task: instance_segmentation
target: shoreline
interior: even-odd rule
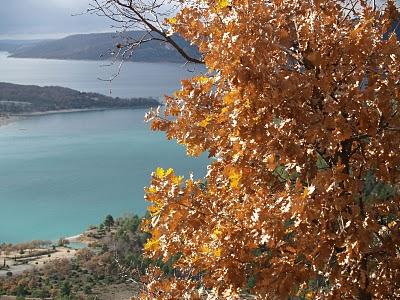
[[[88,108],[86,109],[68,109],[60,110],[44,111],[27,113],[17,114],[13,114],[5,116],[0,116],[0,127],[5,126],[11,123],[13,123],[23,118],[38,116],[52,115],[56,114],[60,114],[75,113],[81,112],[100,111],[111,110],[114,108]]]
[[[0,116],[0,127],[5,126],[16,121],[20,119],[20,117],[12,115],[8,116]]]
[[[64,239],[72,243],[81,242],[80,239],[83,237],[84,233],[82,233],[80,234],[68,237],[67,237]]]
[[[9,124],[17,121],[23,118],[39,116],[53,115],[58,114],[66,114],[70,113],[89,112],[102,111],[119,110],[128,110],[145,109],[149,109],[152,107],[136,107],[120,108],[117,107],[113,108],[95,108],[73,109],[66,109],[60,110],[44,111],[34,112],[18,114],[14,114],[6,116],[0,116],[0,127],[5,126]]]
[[[97,229],[87,229],[81,233],[76,235],[64,238],[66,240],[70,243],[83,244],[87,246],[85,247],[87,247],[91,246],[89,245],[97,241],[98,239],[94,237],[97,233]]]
[[[61,114],[70,113],[81,112],[100,111],[111,110],[115,108],[85,108],[81,109],[64,109],[60,110],[42,111],[26,113],[11,115],[11,117],[23,117],[40,116],[44,115]]]

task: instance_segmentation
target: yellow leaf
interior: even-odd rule
[[[286,234],[289,234],[293,232],[293,229],[291,228],[287,228],[285,231]]]
[[[177,185],[181,184],[182,180],[183,180],[183,176],[174,176],[172,180],[173,183]]]
[[[226,95],[225,96],[223,99],[223,101],[225,105],[229,105],[233,103],[235,99],[234,96],[235,96],[234,93],[230,93]]]
[[[199,76],[198,78],[197,76],[197,81],[202,84],[204,84],[209,82],[213,79],[212,78],[204,76]]]
[[[167,23],[173,25],[177,23],[177,19],[174,17],[170,18],[167,18],[165,19]]]
[[[215,238],[219,238],[217,237],[222,233],[221,230],[220,230],[217,228],[215,228],[212,235],[214,239]]]
[[[156,177],[159,177],[157,178],[162,179],[165,175],[164,169],[159,167],[156,169],[156,174],[155,172]]]
[[[229,174],[230,184],[232,188],[237,188],[239,185],[239,181],[240,183],[241,176],[240,172],[239,172],[234,168],[232,168],[229,172]]]
[[[230,2],[227,0],[219,0],[217,1],[217,5],[216,7],[217,11],[221,10],[229,6],[230,6]]]
[[[147,251],[152,250],[156,250],[159,246],[159,239],[149,239],[144,246],[144,249]]]
[[[221,255],[221,251],[222,253],[221,248],[217,248],[214,252],[214,256],[216,257],[220,257]]]
[[[390,229],[391,229],[396,226],[396,221],[393,221],[389,223],[388,226]]]
[[[148,188],[147,192],[151,194],[158,192],[157,191],[157,190],[154,186],[150,186],[152,187]]]
[[[227,107],[225,107],[221,110],[221,114],[224,114],[228,112],[229,111]]]
[[[148,209],[149,212],[152,217],[155,216],[159,215],[161,212],[161,207],[157,205],[153,205],[155,206],[149,206]]]
[[[212,119],[212,117],[211,116],[207,116],[204,120],[199,123],[199,126],[204,128],[207,127],[207,126],[210,122]]]
[[[203,245],[201,248],[201,252],[205,254],[206,254],[210,253],[210,249],[207,245]]]
[[[171,168],[169,168],[165,173],[164,177],[165,176],[167,176],[173,173],[175,171]]]
[[[312,291],[308,291],[305,296],[306,299],[309,300],[313,299],[314,295],[314,294]]]

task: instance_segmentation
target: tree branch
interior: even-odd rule
[[[203,60],[192,56],[182,47],[175,41],[173,37],[164,30],[159,20],[160,14],[154,11],[162,6],[164,2],[157,4],[155,0],[148,6],[142,5],[142,7],[137,7],[133,0],[123,2],[120,0],[111,0],[101,3],[97,0],[93,0],[95,4],[93,11],[106,17],[116,22],[125,24],[124,28],[130,28],[136,24],[146,28],[151,37],[150,40],[163,41],[169,44],[188,62],[199,64],[204,64]],[[152,32],[157,33],[161,38],[152,36]],[[152,15],[154,19],[146,16],[146,14]]]

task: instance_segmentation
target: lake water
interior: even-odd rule
[[[149,130],[143,119],[146,110],[139,110],[118,110],[72,113],[30,117],[0,128],[0,242],[18,242],[35,239],[51,239],[78,234],[92,224],[99,224],[108,213],[118,217],[126,213],[144,214],[147,204],[143,198],[143,187],[149,184],[151,172],[158,166],[166,168],[172,167],[182,174],[187,175],[192,171],[198,178],[206,173],[207,157],[190,158],[185,155],[185,149],[172,141],[167,141],[162,133],[156,133]],[[27,59],[6,59],[4,55],[0,57],[0,81],[25,84],[52,85],[60,85],[86,91],[107,93],[109,88],[108,84],[97,80],[99,62],[37,60]],[[180,65],[168,64],[127,63],[121,75],[112,84],[113,95],[124,97],[144,96],[161,97],[162,94],[171,92],[179,87],[179,79],[193,75]]]
[[[7,58],[7,52],[0,52],[0,82],[7,82],[19,84],[36,85],[44,86],[53,85],[68,87],[81,91],[90,92],[96,92],[100,93],[117,97],[148,97],[148,96],[160,98],[166,94],[170,94],[180,86],[180,80],[185,78],[192,77],[194,73],[198,73],[205,70],[200,67],[194,67],[189,65],[169,63],[158,64],[156,63],[137,63],[127,62],[123,64],[120,73],[111,83],[99,80],[112,78],[114,74],[118,73],[118,63],[111,66],[107,62],[89,61],[70,61],[38,59],[29,59]]]

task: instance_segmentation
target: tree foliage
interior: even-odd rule
[[[400,200],[398,190],[400,175],[400,122],[399,111],[400,89],[400,46],[395,35],[387,32],[398,18],[398,11],[393,0],[379,7],[374,1],[311,0],[307,1],[190,0],[182,3],[176,16],[166,19],[166,25],[199,47],[208,70],[207,74],[182,81],[182,88],[166,100],[168,105],[163,113],[153,111],[148,114],[153,129],[165,131],[168,139],[174,139],[187,148],[188,154],[196,156],[207,151],[212,159],[205,179],[183,179],[171,170],[157,169],[146,192],[151,218],[144,226],[152,235],[144,247],[147,253],[153,260],[161,257],[167,262],[173,256],[177,275],[165,277],[159,268],[150,269],[146,277],[147,287],[142,299],[196,299],[200,297],[234,299],[247,291],[259,299],[284,299],[290,296],[311,299],[391,299],[400,297]]]
[[[109,228],[113,226],[114,224],[114,217],[113,219],[112,215],[107,215],[103,223],[105,227]]]

